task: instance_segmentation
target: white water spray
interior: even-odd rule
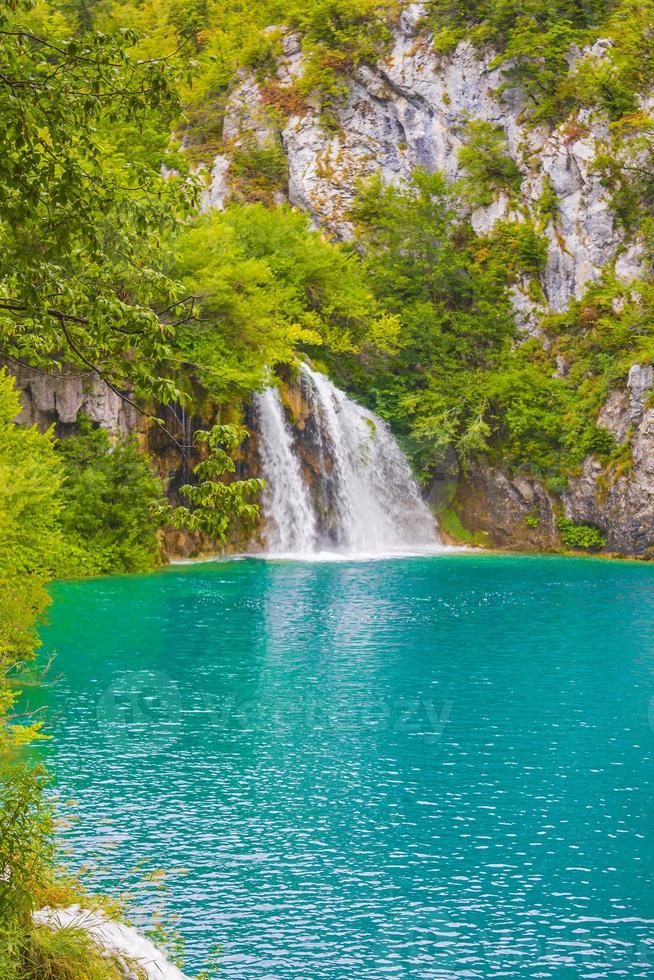
[[[387,425],[377,416],[351,400],[325,376],[303,365],[301,369],[310,404],[317,419],[324,442],[333,461],[337,504],[336,545],[349,552],[383,552],[403,549],[407,547],[434,544],[436,540],[433,518],[421,497],[407,461]]]
[[[254,397],[261,438],[260,455],[266,485],[262,499],[263,511],[266,518],[266,533],[268,549],[275,553],[312,553],[317,547],[317,527],[313,506],[307,485],[303,479],[299,459],[294,450],[291,430],[286,420],[278,389],[269,388]]]
[[[287,421],[278,391],[271,388],[256,396],[255,407],[260,435],[260,457],[266,488],[262,499],[267,549],[272,554],[309,555],[327,551],[350,555],[369,555],[427,550],[439,544],[433,517],[421,497],[407,461],[387,425],[381,419],[350,399],[326,377],[302,364],[300,379],[306,403],[311,411],[303,432],[295,431]],[[312,480],[301,460],[308,450],[314,462]]]

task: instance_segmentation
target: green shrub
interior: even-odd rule
[[[465,197],[473,208],[491,204],[499,191],[515,194],[519,191],[522,178],[519,168],[508,152],[506,137],[501,127],[482,120],[474,120],[466,123],[462,136],[464,146],[458,151],[458,161],[465,175],[464,182]]]
[[[562,543],[569,548],[577,550],[598,550],[606,546],[606,540],[597,528],[587,525],[577,524],[567,517],[559,517],[556,522]]]
[[[547,258],[547,241],[531,221],[499,221],[494,226],[489,235],[480,239],[477,255],[478,261],[494,273],[505,275],[508,281],[513,283],[520,277],[535,277],[544,269]]]
[[[233,148],[231,152],[230,180],[232,184],[232,189],[237,191],[238,196],[251,201],[262,201],[269,204],[273,203],[275,192],[286,191],[288,176],[287,160],[280,139],[272,137],[261,145],[253,138]]]
[[[556,191],[549,175],[545,174],[543,178],[542,192],[536,204],[536,211],[541,221],[542,225],[546,226],[550,221],[555,223],[559,215],[559,203]]]
[[[83,928],[69,927],[55,930],[33,922],[32,913],[35,908],[60,906],[86,900],[67,880],[57,878],[52,808],[45,795],[48,780],[42,769],[25,766],[7,765],[4,759],[0,762],[0,866],[4,870],[0,879],[0,975],[3,980],[119,980],[123,975],[114,959],[106,957]],[[135,967],[134,974],[141,975]]]
[[[68,926],[54,930],[46,925],[39,925],[30,930],[23,948],[20,980],[118,980],[125,976],[116,957],[106,957],[83,927]],[[130,975],[145,979],[145,970],[134,965]]]
[[[585,453],[595,455],[599,457],[609,457],[616,451],[616,443],[615,438],[609,430],[592,424],[588,429],[585,435],[583,447]]]
[[[94,427],[86,417],[79,420],[80,434],[59,442],[57,450],[63,464],[65,477],[61,492],[62,507],[60,520],[68,552],[59,574],[80,575],[148,571],[159,562],[159,548],[156,522],[153,513],[162,496],[162,485],[152,472],[146,456],[140,452],[135,438],[117,438],[114,442],[105,430]]]
[[[242,399],[264,384],[271,368],[294,362],[299,347],[346,352],[357,352],[371,330],[391,326],[382,308],[377,306],[359,258],[311,229],[307,216],[288,207],[267,208],[259,204],[232,205],[223,212],[215,212],[192,224],[176,245],[176,268],[189,294],[196,297],[202,312],[201,318],[178,329],[177,345],[186,362],[193,367],[194,377],[212,397],[220,401]]]
[[[19,428],[13,421],[21,406],[12,378],[0,369],[0,758],[37,734],[38,724],[19,725],[11,721],[11,712],[18,692],[5,686],[7,675],[33,657],[34,648],[38,645],[37,622],[47,607],[49,600],[45,585],[62,556],[63,546],[59,520],[61,505],[58,495],[63,475],[61,465],[55,453],[51,433],[42,434],[35,428]]]

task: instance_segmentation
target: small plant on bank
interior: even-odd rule
[[[256,523],[259,516],[259,505],[249,502],[265,487],[265,481],[257,478],[224,482],[224,477],[237,471],[233,456],[240,445],[249,434],[243,426],[217,424],[209,430],[201,430],[195,433],[194,439],[201,446],[205,446],[208,453],[207,458],[194,468],[194,474],[198,479],[198,483],[181,486],[180,491],[189,501],[190,507],[180,506],[169,512],[170,521],[175,528],[203,534],[218,542],[224,542],[236,522],[249,527]]]
[[[536,515],[532,514],[528,514],[525,518],[525,524],[528,528],[533,529],[538,529],[540,526],[540,518]]]
[[[567,517],[559,517],[556,522],[562,544],[569,548],[577,550],[598,550],[606,546],[606,540],[597,528],[587,525],[577,524]]]

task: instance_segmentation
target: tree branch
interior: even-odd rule
[[[66,318],[62,314],[60,321],[62,331],[71,350],[82,362],[122,400],[143,416],[156,423],[179,450],[184,462],[188,464],[188,458],[186,449],[168,430],[161,419],[144,409],[122,392],[106,377],[102,371],[87,358],[79,349],[72,339],[65,323]]]

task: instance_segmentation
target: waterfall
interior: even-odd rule
[[[261,439],[260,452],[262,469],[266,482],[262,502],[266,523],[267,546],[270,551],[277,553],[309,553],[315,550],[317,542],[316,520],[308,488],[302,476],[299,459],[294,450],[292,433],[286,420],[278,389],[269,388],[254,397]]]
[[[380,418],[347,397],[328,378],[303,364],[299,373],[302,396],[308,416],[298,428],[289,424],[277,389],[270,388],[255,397],[255,410],[260,437],[261,469],[266,485],[262,500],[267,550],[274,554],[308,554],[332,550],[346,554],[377,554],[428,549],[439,543],[433,517],[421,497],[407,461],[387,425]]]

